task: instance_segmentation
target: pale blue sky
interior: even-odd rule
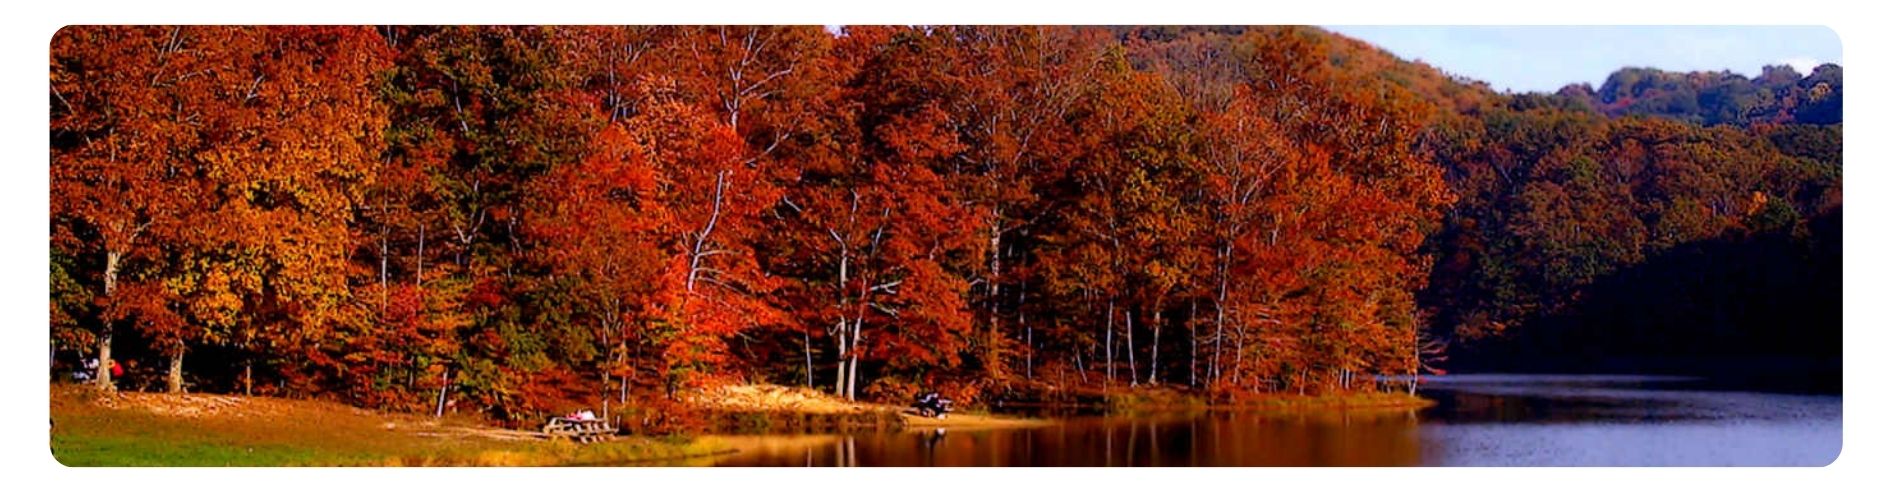
[[[1517,91],[1554,91],[1567,84],[1583,82],[1599,85],[1612,72],[1626,66],[1653,67],[1673,71],[1728,70],[1750,76],[1757,75],[1763,65],[1789,63],[1804,75],[1820,63],[1842,63],[1839,37],[1829,28],[1810,26],[1326,26],[1330,30],[1377,45],[1405,59],[1418,59],[1447,72],[1489,82],[1494,89]]]

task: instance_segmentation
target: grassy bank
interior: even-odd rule
[[[329,402],[216,395],[173,395],[130,392],[104,393],[72,385],[54,385],[51,395],[53,457],[67,466],[496,466],[705,465],[740,443],[727,437],[623,437],[609,442],[589,444],[545,440],[535,433],[489,427],[470,420],[378,412]],[[697,396],[691,404],[707,418],[705,433],[728,434],[872,432],[944,429],[970,430],[1051,425],[1055,421],[982,412],[956,412],[944,419],[923,418],[897,405],[844,401],[813,390],[764,385],[730,386]],[[1226,409],[1270,411],[1322,411],[1357,408],[1421,408],[1433,402],[1403,393],[1347,393],[1312,396],[1260,394],[1213,397],[1176,388],[1146,387],[1064,391],[1037,401],[1011,401],[1012,405],[1102,408],[1114,412]]]
[[[611,442],[588,444],[542,440],[532,433],[486,427],[472,422],[377,412],[326,402],[210,395],[108,394],[60,384],[51,390],[52,455],[66,466],[560,466],[652,464],[671,465],[705,465],[712,456],[728,450],[723,444],[708,439],[624,437]]]
[[[692,401],[711,416],[712,426],[708,432],[724,434],[801,433],[832,433],[862,431],[896,431],[912,428],[950,428],[963,430],[1041,426],[1052,424],[1048,420],[991,414],[975,411],[955,412],[943,419],[921,417],[908,408],[896,405],[843,400],[816,390],[763,384],[724,386],[695,396]]]

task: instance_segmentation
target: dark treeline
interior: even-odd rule
[[[203,390],[329,397],[388,409],[431,410],[447,402],[506,421],[607,401],[630,412],[663,409],[684,389],[747,379],[820,387],[847,398],[904,399],[923,386],[969,401],[1049,388],[1174,384],[1207,390],[1314,393],[1372,388],[1370,375],[1419,373],[1441,367],[1447,344],[1476,362],[1567,351],[1572,342],[1613,354],[1837,354],[1839,127],[1801,110],[1838,100],[1838,67],[1783,86],[1764,75],[1771,99],[1742,106],[1736,126],[1612,114],[1669,87],[1640,83],[1602,103],[1574,95],[1505,95],[1314,28],[851,27],[838,34],[815,27],[73,27],[54,38],[51,68],[53,354],[58,358],[96,357],[135,363],[132,378]]]
[[[1593,89],[1587,84],[1570,85],[1560,90],[1558,94],[1580,99],[1593,109],[1612,116],[1643,115],[1661,116],[1710,126],[1724,124],[1752,125],[1762,123],[1825,125],[1842,123],[1843,71],[1839,65],[1823,64],[1804,76],[1789,66],[1765,66],[1759,76],[1752,78],[1729,72],[1671,72],[1648,68],[1624,69],[1610,75],[1601,87]]]
[[[1836,385],[1840,336],[1840,126],[1782,123],[1758,118],[1706,128],[1692,115],[1605,117],[1579,97],[1531,94],[1505,97],[1497,107],[1465,113],[1438,127],[1445,145],[1440,159],[1459,198],[1429,248],[1439,259],[1421,303],[1434,310],[1434,329],[1451,331],[1458,342],[1456,366],[1464,369],[1645,372],[1751,376],[1785,372],[1790,377],[1819,376],[1818,387]],[[1839,69],[1829,65],[1816,73],[1834,75]]]

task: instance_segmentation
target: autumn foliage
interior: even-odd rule
[[[819,387],[847,398],[905,398],[911,388],[942,388],[969,403],[1035,385],[1107,387],[1164,384],[1222,391],[1326,392],[1373,388],[1373,376],[1435,370],[1447,339],[1486,339],[1570,311],[1596,280],[1700,240],[1774,231],[1807,238],[1809,217],[1838,212],[1837,134],[1773,118],[1749,127],[1715,127],[1643,117],[1612,118],[1577,96],[1501,95],[1315,29],[1113,29],[1058,27],[746,27],[73,27],[54,38],[51,58],[52,312],[55,353],[160,362],[175,389],[327,396],[390,409],[470,411],[513,422],[579,407],[669,408],[679,392],[746,379]]]

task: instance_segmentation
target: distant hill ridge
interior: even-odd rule
[[[1406,60],[1364,41],[1313,27],[1243,26],[1113,27],[1119,38],[1130,44],[1138,42],[1159,46],[1144,53],[1172,58],[1193,48],[1213,52],[1239,51],[1237,40],[1245,33],[1284,30],[1321,40],[1329,48],[1334,66],[1363,80],[1377,80],[1410,93],[1436,107],[1463,114],[1480,112],[1506,103],[1508,98],[1550,98],[1549,103],[1570,109],[1585,108],[1613,117],[1640,115],[1664,117],[1709,126],[1724,124],[1834,124],[1842,122],[1842,66],[1824,63],[1803,76],[1789,65],[1764,66],[1760,75],[1751,78],[1729,71],[1674,72],[1650,67],[1626,67],[1611,74],[1599,88],[1586,83],[1573,83],[1553,93],[1501,93],[1485,82],[1458,75],[1420,61]]]

